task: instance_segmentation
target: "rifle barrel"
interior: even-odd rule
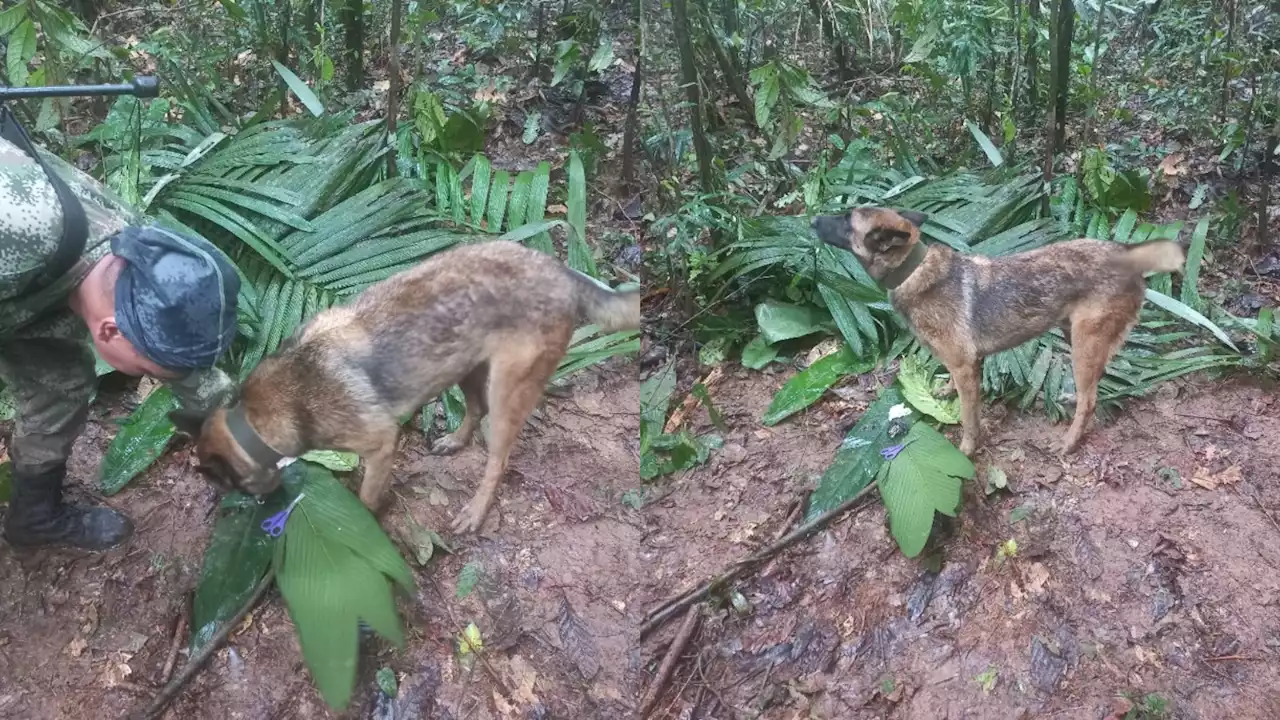
[[[34,98],[133,95],[140,98],[154,97],[158,96],[158,79],[153,76],[137,76],[132,82],[117,84],[75,85],[32,87],[8,87],[0,88],[0,101]]]

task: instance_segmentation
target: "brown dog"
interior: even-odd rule
[[[1167,240],[1131,245],[1085,239],[1061,242],[1027,252],[997,258],[961,254],[942,244],[923,245],[919,232],[927,216],[919,212],[860,207],[847,215],[815,217],[811,225],[823,242],[852,251],[871,277],[887,290],[892,307],[903,316],[917,338],[946,367],[961,398],[963,435],[960,450],[972,457],[980,438],[982,358],[1017,346],[1059,325],[1071,344],[1077,399],[1073,423],[1055,449],[1060,455],[1074,450],[1092,423],[1098,383],[1109,360],[1122,345],[1137,319],[1145,294],[1144,273],[1179,271],[1185,257],[1180,245]]]
[[[318,313],[252,371],[232,408],[216,410],[206,417],[181,410],[169,414],[178,430],[197,439],[196,454],[201,473],[224,490],[237,489],[261,496],[280,486],[280,469],[290,459],[317,448],[355,452],[366,462],[359,498],[376,513],[387,488],[400,429],[399,418],[416,410],[454,384],[460,385],[467,406],[462,426],[433,445],[432,454],[451,454],[467,445],[483,416],[491,415],[487,465],[477,493],[453,523],[454,531],[478,531],[493,501],[515,441],[565,353],[576,326],[584,320],[608,332],[640,327],[639,291],[614,292],[566,266],[556,258],[512,242],[490,241],[453,248],[368,288],[353,301]]]

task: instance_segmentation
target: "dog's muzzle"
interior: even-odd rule
[[[821,215],[815,217],[811,223],[811,227],[821,241],[834,246],[848,249],[851,232],[851,227],[848,215]]]

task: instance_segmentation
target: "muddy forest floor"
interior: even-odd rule
[[[905,559],[888,533],[883,506],[877,501],[785,551],[738,587],[751,606],[745,617],[723,607],[709,610],[653,718],[744,718],[1106,718],[1125,692],[1139,702],[1150,692],[1168,701],[1167,712],[1145,718],[1272,718],[1280,716],[1280,488],[1275,481],[1280,459],[1280,400],[1273,389],[1239,379],[1172,382],[1146,400],[1131,402],[1108,423],[1098,425],[1078,452],[1063,463],[1043,451],[1066,427],[1049,423],[1042,414],[1019,414],[988,405],[983,417],[987,440],[976,461],[978,481],[967,483],[957,523],[921,559]],[[652,569],[646,607],[721,570],[726,564],[783,534],[792,508],[813,489],[848,430],[875,396],[877,380],[863,375],[815,409],[770,429],[758,421],[790,372],[773,375],[740,370],[727,374],[712,394],[730,430],[707,464],[660,483],[646,511],[640,561]],[[678,620],[655,632],[642,647],[646,663],[657,663],[675,633]],[[990,464],[1006,471],[1011,491],[985,496],[981,483]],[[1016,558],[996,563],[996,549],[1011,537],[1018,541]],[[699,412],[697,432],[711,431],[705,410]]]
[[[523,432],[496,505],[479,536],[451,537],[447,525],[473,492],[484,465],[484,446],[474,443],[452,458],[429,456],[422,433],[407,431],[397,465],[394,496],[381,520],[393,538],[407,537],[405,516],[442,534],[455,553],[436,552],[425,567],[415,564],[412,544],[400,548],[416,572],[417,595],[399,600],[408,643],[401,652],[375,636],[363,642],[356,692],[346,713],[329,712],[310,680],[284,603],[273,589],[168,712],[166,718],[320,719],[333,717],[420,718],[485,718],[516,717],[604,717],[625,715],[635,693],[633,628],[640,608],[624,578],[636,577],[634,549],[639,543],[639,518],[621,497],[638,485],[638,393],[635,360],[615,359],[571,377],[572,386],[547,397]],[[18,551],[0,542],[0,717],[25,720],[115,719],[147,703],[157,690],[178,615],[197,579],[218,498],[189,465],[189,445],[174,446],[155,466],[106,503],[131,515],[138,527],[128,544],[97,555],[62,550]],[[71,497],[86,494],[132,388],[102,395],[90,424],[75,446],[68,482]],[[473,620],[482,631],[488,660],[467,675],[453,659],[454,638]],[[377,689],[374,673],[385,665],[398,673],[399,698],[389,702]],[[460,569],[469,561],[481,564],[480,580],[465,598],[456,597]]]

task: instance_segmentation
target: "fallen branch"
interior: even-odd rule
[[[715,590],[726,585],[750,571],[782,550],[827,525],[830,521],[855,507],[877,484],[874,480],[855,495],[831,510],[804,524],[763,549],[745,558],[735,561],[721,572],[694,589],[668,599],[648,613],[639,633],[641,641],[678,612],[706,597]]]
[[[184,602],[176,622],[168,655],[162,669],[160,680],[161,686],[169,681],[176,664],[177,657],[187,635],[188,619],[190,608],[190,602]]]
[[[682,624],[663,659],[656,675],[640,706],[640,717],[646,717],[663,693],[698,624],[699,615],[697,604],[689,607]]]
[[[199,671],[212,655],[225,643],[231,633],[257,604],[275,579],[275,571],[272,567],[259,582],[250,598],[231,619],[220,628],[197,654],[188,661],[179,674],[166,685],[145,710],[130,715],[131,720],[154,720],[159,717],[185,686]]]

